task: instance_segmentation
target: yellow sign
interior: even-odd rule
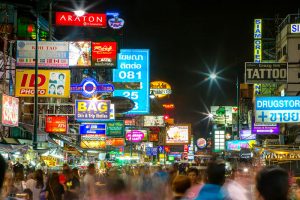
[[[55,158],[51,156],[41,156],[41,158],[45,163],[48,167],[55,167],[57,162],[57,158]]]
[[[171,94],[172,92],[170,84],[167,83],[163,81],[154,81],[150,83],[150,94],[153,93],[157,98],[161,98],[166,97],[166,96]]]
[[[70,96],[70,70],[38,70],[38,96],[41,97],[67,98],[71,97]],[[16,72],[16,85],[15,96],[20,97],[34,97],[35,75],[35,71],[31,70],[17,69]]]
[[[266,160],[275,160],[279,161],[294,160],[300,160],[300,152],[298,151],[289,151],[285,152],[287,151],[282,152],[278,151],[279,152],[271,152],[266,154],[265,157]]]
[[[95,141],[81,141],[80,146],[81,148],[88,149],[102,149],[106,148],[106,142],[104,141],[99,141],[93,140]]]

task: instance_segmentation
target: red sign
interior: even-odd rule
[[[158,142],[159,138],[159,137],[158,133],[150,133],[149,136],[149,141],[152,142]]]
[[[70,12],[56,12],[56,25],[69,26],[83,26],[105,28],[107,25],[106,14],[92,13],[87,13],[82,16],[78,16],[74,14],[76,13]]]
[[[164,148],[165,152],[168,152],[166,153],[170,152],[170,146],[165,146]]]
[[[92,65],[95,66],[111,67],[115,67],[116,65],[117,46],[117,43],[115,42],[92,42]]]
[[[174,104],[163,104],[163,107],[166,109],[174,109],[175,108]]]
[[[107,138],[106,140],[106,144],[107,146],[111,146],[118,147],[125,146],[125,142],[124,138]]]
[[[67,122],[68,120],[66,116],[46,116],[46,122],[45,131],[49,133],[66,133],[67,131]]]
[[[0,100],[0,108],[1,116],[0,114],[1,119],[0,122],[5,126],[14,126],[12,127],[18,126],[19,116],[19,99],[14,97],[8,96],[4,94],[2,94],[2,96]]]

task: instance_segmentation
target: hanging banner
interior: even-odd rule
[[[69,46],[68,42],[61,42],[43,41],[39,41],[38,44],[38,66],[41,67],[51,67],[68,68],[69,66]],[[26,41],[18,40],[17,43],[17,51],[16,55],[17,59],[16,66],[23,67],[34,67],[35,65],[36,42],[34,41]]]
[[[67,132],[68,118],[67,116],[46,116],[45,121],[45,131],[48,133],[65,133]]]
[[[38,96],[41,97],[66,98],[70,98],[70,70],[38,70]],[[16,83],[15,96],[22,97],[34,97],[35,74],[35,70],[16,69]]]
[[[88,67],[92,66],[91,65],[91,42],[89,41],[71,41],[73,42],[69,42],[69,66]]]
[[[135,106],[132,110],[127,112],[127,114],[148,114],[150,107],[150,100],[149,96],[150,92],[149,81],[150,81],[149,74],[150,62],[149,49],[120,49],[121,53],[118,54],[118,61],[117,65],[118,65],[117,69],[113,69],[113,82],[141,82],[141,88],[138,90],[119,90],[115,89],[114,96],[120,96],[129,98],[135,102]]]
[[[92,66],[107,67],[116,67],[117,46],[117,42],[92,42]]]
[[[106,28],[107,25],[106,14],[96,13],[86,13],[81,16],[76,15],[74,12],[56,12],[56,25],[59,26],[82,26],[100,28]]]
[[[256,97],[256,101],[255,122],[264,123],[299,123],[300,121],[300,96],[286,96],[282,97]]]
[[[245,65],[245,81],[247,84],[251,84],[255,83],[259,84],[260,83],[287,83],[288,68],[288,64],[286,63],[254,63],[246,62]]]
[[[0,121],[3,126],[7,126],[16,127],[18,126],[19,118],[19,99],[14,97],[3,94],[0,97]]]
[[[75,119],[78,121],[97,121],[110,118],[110,100],[75,100]]]

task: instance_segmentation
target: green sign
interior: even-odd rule
[[[124,121],[120,120],[116,121],[110,122],[105,122],[106,124],[106,136],[113,137],[124,137]]]

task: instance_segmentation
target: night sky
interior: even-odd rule
[[[210,105],[234,105],[236,101],[236,87],[235,82],[237,75],[243,81],[244,62],[251,62],[253,58],[253,19],[258,18],[285,18],[287,14],[297,13],[300,6],[299,1],[291,1],[287,2],[277,1],[243,1],[239,5],[235,1],[193,0],[104,0],[100,1],[88,0],[83,7],[89,7],[88,12],[118,11],[125,22],[125,26],[123,30],[123,48],[141,48],[150,49],[151,57],[151,80],[162,80],[171,84],[173,92],[169,99],[163,100],[175,103],[176,109],[175,120],[179,123],[188,122],[193,124],[193,132],[197,135],[207,134],[206,127],[208,120],[201,121],[205,116],[200,112],[208,112]],[[56,3],[61,12],[65,8],[70,10],[80,5],[79,1],[69,0]],[[212,82],[209,90],[210,81],[203,81],[206,77],[203,73],[221,72],[217,75],[227,80],[218,80],[219,88],[216,82]],[[100,30],[94,30],[95,34]]]

